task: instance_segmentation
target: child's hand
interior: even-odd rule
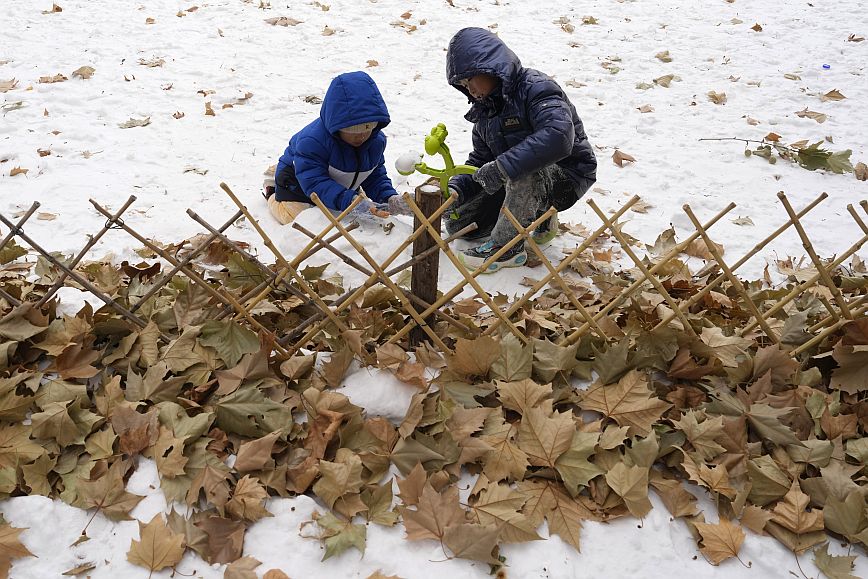
[[[356,219],[369,220],[373,217],[382,218],[388,218],[390,215],[385,204],[376,204],[365,198],[361,200],[352,212],[352,214]]]
[[[472,175],[472,179],[481,185],[486,192],[491,195],[495,194],[503,187],[507,180],[507,177],[496,160],[484,164]]]
[[[413,214],[408,205],[400,195],[394,195],[389,197],[387,201],[388,210],[391,214],[402,215],[413,215]]]

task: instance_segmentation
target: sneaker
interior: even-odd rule
[[[557,213],[555,213],[551,218],[537,227],[530,236],[538,246],[542,246],[548,244],[557,236],[559,223]]]
[[[263,197],[267,200],[275,193],[275,183],[273,178],[269,178],[264,181],[263,186],[262,193]]]
[[[462,251],[459,255],[459,257],[464,265],[471,269],[476,269],[492,256],[500,250],[502,246],[496,246],[491,240],[477,247]],[[509,267],[516,267],[524,265],[528,259],[527,254],[524,248],[523,244],[516,244],[487,267],[482,273],[493,273],[502,268]]]

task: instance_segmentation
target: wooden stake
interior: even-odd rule
[[[439,252],[428,254],[426,258],[419,260],[412,266],[411,275],[411,293],[419,298],[430,306],[437,298],[439,271]],[[440,205],[441,197],[440,189],[434,185],[424,184],[416,188],[416,203],[419,208],[424,219],[429,219]],[[414,258],[437,245],[430,233],[426,231],[414,241],[412,253]],[[433,319],[429,316],[422,321],[423,326],[416,326],[411,330],[409,338],[411,347],[416,347],[422,344],[426,336],[425,329]],[[414,230],[421,228],[423,224],[419,216],[414,215]],[[431,224],[438,232],[441,227],[441,221],[439,217]]]

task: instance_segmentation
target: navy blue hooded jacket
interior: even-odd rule
[[[451,39],[447,54],[447,77],[449,84],[465,94],[473,105],[464,118],[474,123],[472,134],[473,149],[466,163],[479,167],[496,159],[511,180],[521,178],[556,163],[575,181],[596,179],[596,158],[574,107],[559,85],[550,77],[536,70],[523,67],[518,57],[493,33],[481,28],[463,28]],[[494,75],[499,79],[499,86],[489,96],[477,101],[458,82],[480,74]],[[452,178],[449,184],[465,195],[480,188],[468,174]]]
[[[372,201],[384,202],[390,197],[397,194],[386,172],[384,154],[387,137],[380,131],[391,122],[387,107],[373,79],[363,71],[340,74],[332,80],[322,103],[319,117],[293,136],[278,163],[275,175],[276,189],[275,195],[278,201],[310,201],[310,194],[315,192],[326,206],[335,210],[345,210],[361,186]],[[367,122],[376,122],[377,126],[368,140],[358,147],[354,147],[341,140],[338,134],[340,129]]]

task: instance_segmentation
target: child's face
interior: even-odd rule
[[[463,79],[458,83],[466,89],[474,99],[479,100],[489,95],[496,87],[498,83],[496,76],[485,74],[480,74],[467,79]]]
[[[370,138],[372,131],[368,131],[360,133],[351,133],[340,129],[339,136],[342,141],[354,147],[359,147]]]

